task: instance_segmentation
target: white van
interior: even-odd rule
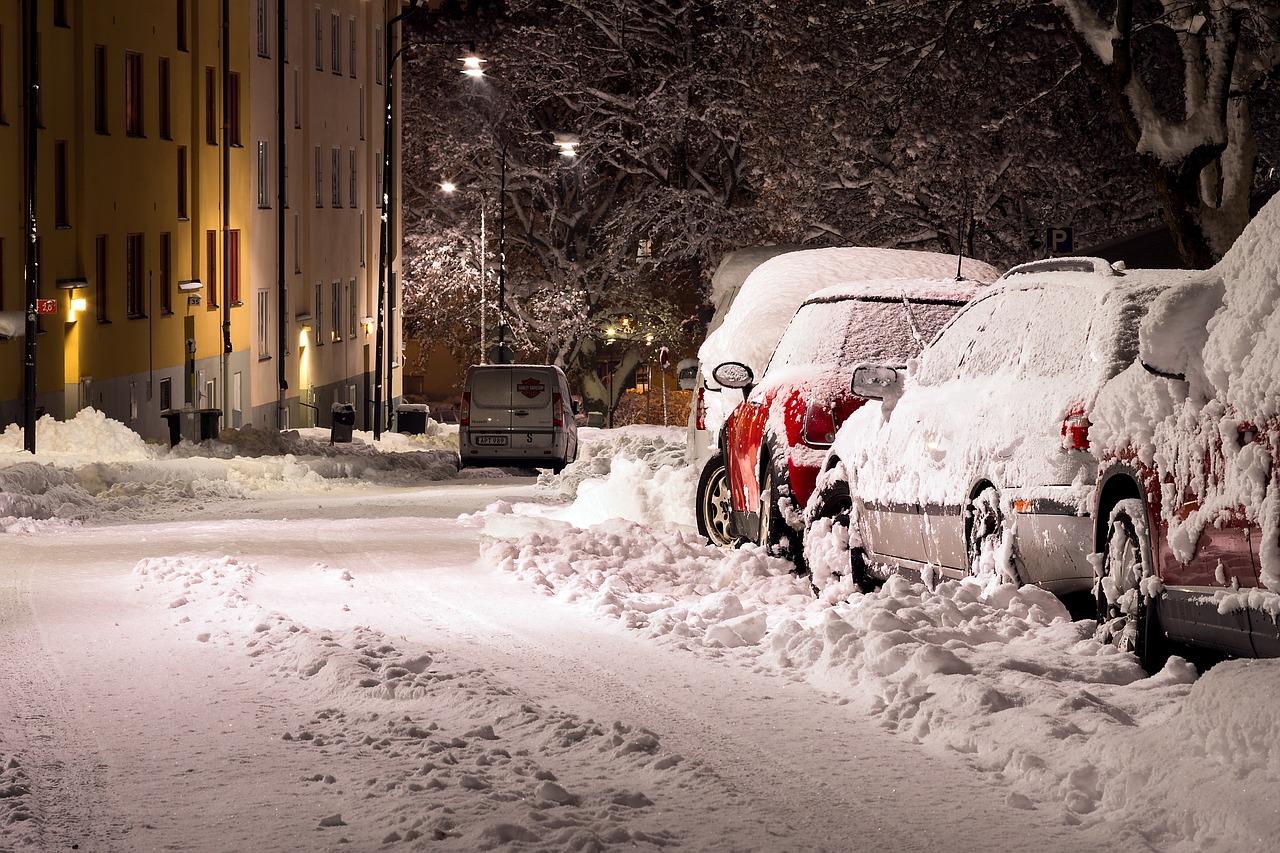
[[[558,472],[577,457],[578,439],[567,378],[559,367],[548,365],[474,365],[468,368],[459,418],[459,447],[461,466],[519,465],[548,468]]]

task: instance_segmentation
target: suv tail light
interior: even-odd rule
[[[809,402],[802,425],[801,439],[807,444],[816,447],[828,447],[834,442],[835,434],[839,425],[835,416],[833,405]]]
[[[706,430],[706,420],[707,410],[705,396],[705,388],[701,386],[697,389],[696,408],[696,417],[695,426],[697,430]]]
[[[1088,430],[1091,425],[1083,406],[1077,405],[1065,418],[1062,425],[1062,447],[1066,450],[1089,450]]]
[[[564,427],[564,414],[563,399],[561,394],[557,392],[553,392],[552,402],[553,414],[553,427]]]
[[[470,418],[470,403],[471,391],[465,391],[463,395],[459,415],[459,422],[460,426],[469,426]]]

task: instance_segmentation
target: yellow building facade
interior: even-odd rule
[[[56,313],[40,315],[36,340],[36,412],[66,419],[90,405],[153,440],[168,439],[170,421],[162,413],[185,409],[215,412],[222,427],[328,425],[331,403],[353,403],[360,427],[370,422],[377,296],[385,22],[400,11],[400,0],[285,0],[283,28],[276,0],[38,0],[36,35],[39,87],[36,156],[38,294]],[[21,0],[2,0],[0,9],[0,312],[26,311],[26,159],[23,141],[23,20]],[[24,339],[0,337],[0,425],[24,422]],[[387,312],[387,363],[398,360],[399,317]],[[395,266],[388,277],[389,305],[398,305]],[[392,402],[399,394],[394,384],[383,395]]]

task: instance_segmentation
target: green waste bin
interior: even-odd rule
[[[338,443],[351,443],[355,419],[355,408],[353,403],[334,403],[331,407],[331,444]]]

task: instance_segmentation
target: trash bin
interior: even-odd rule
[[[598,411],[590,411],[587,413],[586,424],[589,427],[603,428],[606,423],[606,413]]]
[[[217,438],[219,430],[218,424],[222,410],[214,408],[166,409],[160,413],[166,421],[169,429],[170,446],[177,446],[183,439],[195,443]]]
[[[397,431],[403,434],[420,435],[425,433],[428,419],[428,406],[424,404],[405,403],[396,408],[396,417]]]
[[[355,408],[353,403],[333,403],[331,407],[331,444],[338,443],[351,443],[355,419]]]

